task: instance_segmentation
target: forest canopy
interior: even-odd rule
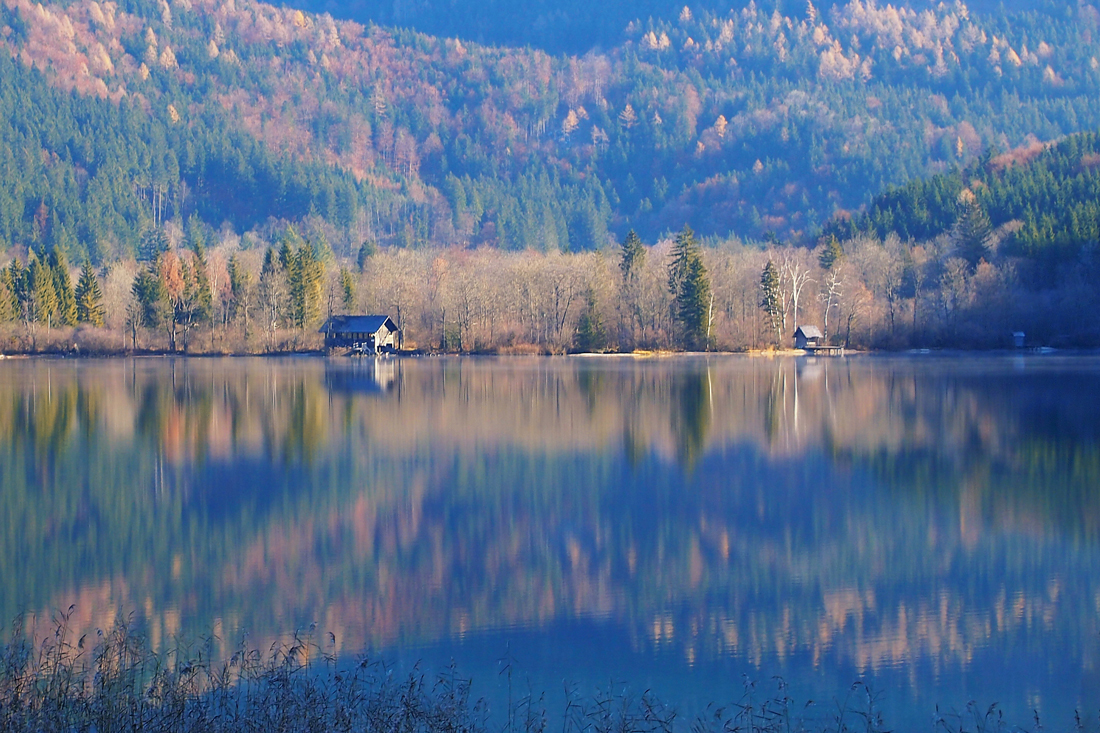
[[[701,237],[811,242],[834,214],[857,211],[887,187],[970,166],[990,148],[1004,150],[1100,127],[1100,63],[1095,41],[1100,15],[1092,5],[1008,4],[879,5],[873,2],[735,7],[643,5],[630,18],[622,5],[609,5],[593,46],[553,42],[584,16],[571,2],[545,24],[542,47],[520,46],[515,18],[480,4],[469,13],[469,23],[491,24],[480,37],[517,46],[480,46],[458,25],[434,30],[405,18],[362,18],[351,5],[338,17],[244,0],[133,0],[120,4],[90,0],[38,5],[26,0],[0,2],[1,105],[0,249],[21,252],[62,247],[75,262],[86,252],[97,263],[135,255],[148,260],[156,230],[197,215],[210,229],[271,240],[266,232],[289,223],[321,227],[336,255],[353,257],[366,240],[385,246],[485,246],[511,250],[582,251],[611,246],[632,228],[650,242],[689,223]],[[422,27],[439,35],[372,25],[375,20]]]

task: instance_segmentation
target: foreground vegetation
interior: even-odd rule
[[[331,633],[317,640],[313,628],[263,652],[243,643],[228,660],[215,659],[202,643],[156,655],[133,627],[121,622],[93,639],[71,637],[65,613],[59,613],[49,634],[35,641],[35,628],[18,619],[6,644],[0,647],[0,728],[11,732],[52,730],[133,731],[266,731],[369,730],[435,733],[485,733],[498,730],[544,733],[559,724],[545,705],[545,697],[530,693],[509,702],[503,714],[471,696],[471,681],[458,675],[454,665],[433,678],[416,669],[404,675],[370,658],[342,659],[336,654],[337,640]],[[649,691],[639,695],[602,689],[587,697],[568,690],[560,725],[563,733],[669,733],[687,728],[694,733],[787,733],[801,731],[884,733],[891,729],[883,717],[876,692],[860,681],[832,704],[796,703],[780,679],[771,693],[746,680],[740,699],[686,722]],[[995,704],[984,710],[971,702],[963,712],[933,715],[934,731],[1029,731],[1007,723]],[[1095,730],[1076,713],[1072,731]],[[1032,725],[1035,732],[1045,729],[1037,712]]]

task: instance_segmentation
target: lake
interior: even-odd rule
[[[491,702],[540,691],[554,715],[569,694],[652,692],[687,715],[742,699],[747,679],[769,695],[782,677],[795,701],[833,710],[859,679],[875,691],[888,723],[904,730],[931,725],[933,713],[998,702],[1010,721],[1028,723],[1036,709],[1049,726],[1068,728],[1076,708],[1095,722],[1100,699],[1100,361],[1093,356],[928,356],[817,359],[726,356],[559,358],[11,360],[0,362],[0,621],[76,606],[69,622],[76,633],[92,633],[128,616],[158,650],[212,633],[226,656],[245,635],[260,649],[314,623],[347,658],[368,653],[403,668],[441,669],[451,660]]]

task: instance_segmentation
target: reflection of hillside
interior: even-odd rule
[[[882,367],[868,360],[776,360],[718,357],[708,360],[476,360],[188,360],[90,363],[8,362],[0,389],[0,432],[32,434],[39,448],[63,449],[76,430],[100,430],[117,441],[147,438],[173,463],[244,454],[298,453],[312,440],[319,447],[351,429],[390,451],[415,452],[423,440],[452,447],[513,446],[554,452],[614,448],[625,434],[658,454],[679,458],[747,440],[779,456],[819,448],[848,455],[932,451],[942,460],[964,459],[968,454],[1002,455],[1025,439],[1061,439],[1066,445],[1095,447],[1099,438],[1086,405],[1065,397],[1042,371],[1025,380],[1007,369],[974,376],[941,363]],[[1097,386],[1097,374],[1078,375],[1073,387],[1085,393]],[[368,398],[374,394],[385,400],[386,410]]]
[[[132,605],[161,639],[184,627],[272,634],[316,621],[349,648],[435,640],[502,626],[539,626],[558,618],[599,615],[633,628],[637,645],[672,645],[690,659],[729,654],[760,661],[802,654],[874,668],[916,658],[964,666],[979,648],[1020,643],[1055,622],[1082,657],[1095,652],[1097,579],[1093,550],[1098,534],[1100,461],[1096,432],[1078,398],[1096,378],[989,371],[976,376],[938,364],[714,358],[661,360],[391,360],[392,377],[343,361],[297,360],[82,362],[21,362],[0,367],[0,551],[28,562],[0,564],[7,616],[27,602],[40,609],[79,601],[95,608],[80,623],[101,624],[105,606]]]

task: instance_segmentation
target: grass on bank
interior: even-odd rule
[[[450,668],[432,678],[416,669],[405,675],[366,657],[350,660],[337,658],[335,636],[296,633],[290,643],[272,645],[265,653],[242,642],[228,660],[213,659],[213,639],[156,654],[131,623],[121,622],[94,637],[73,638],[66,613],[56,616],[50,634],[37,640],[23,619],[17,619],[0,651],[0,730],[13,733],[48,731],[203,733],[359,731],[386,733],[585,733],[857,733],[884,733],[893,730],[883,718],[875,692],[859,681],[831,704],[796,704],[782,679],[765,689],[748,679],[738,701],[686,720],[648,691],[638,696],[606,688],[586,697],[567,687],[564,710],[548,711],[544,696],[512,695],[510,667],[508,710],[493,715],[484,701],[471,698],[471,682]],[[1038,716],[1025,728],[1007,724],[996,705],[983,709],[972,703],[960,713],[934,715],[930,729],[950,733],[1003,733],[1045,730]],[[1100,731],[1077,716],[1067,731]]]

